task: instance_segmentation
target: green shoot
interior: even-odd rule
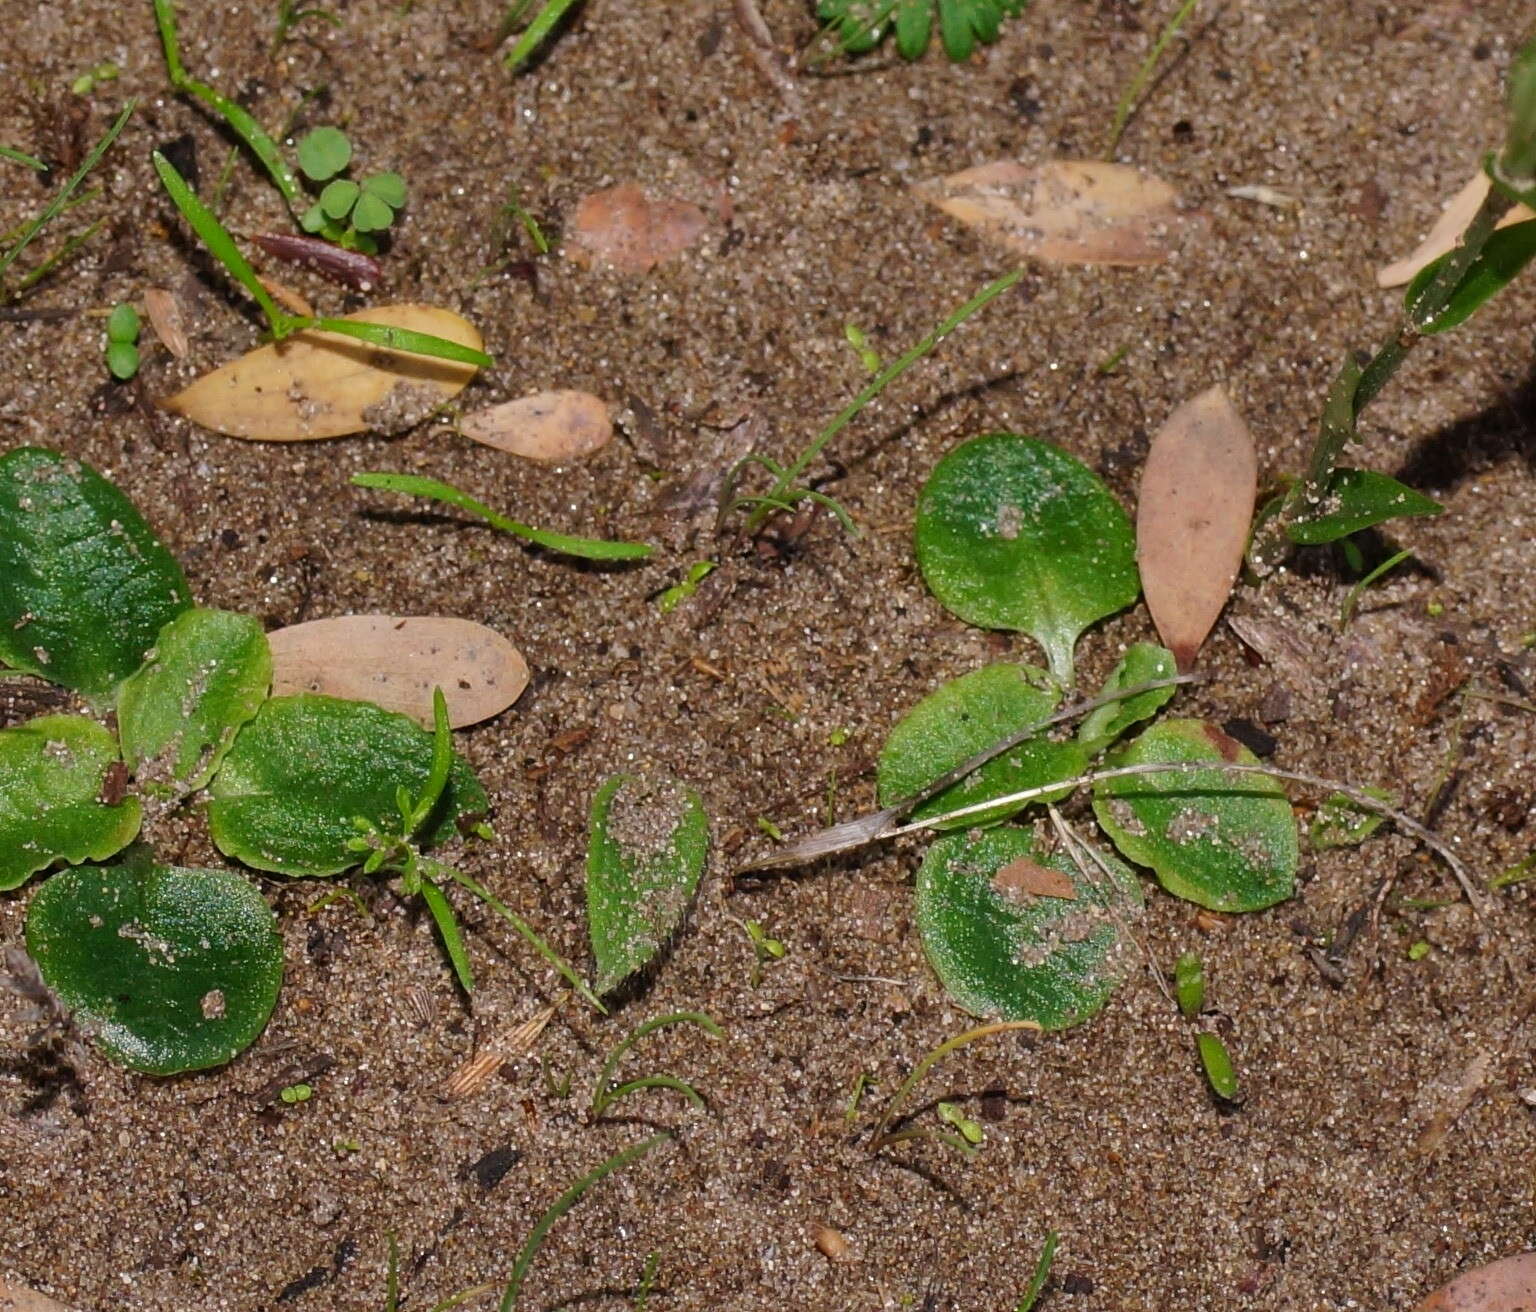
[[[1185,953],[1179,958],[1175,968],[1175,994],[1180,1010],[1187,1019],[1195,1019],[1203,1009],[1205,998],[1205,985],[1202,961],[1196,953]]]
[[[1209,1032],[1201,1032],[1196,1035],[1197,1049],[1208,1084],[1214,1093],[1223,1100],[1233,1102],[1238,1101],[1238,1084],[1227,1049],[1219,1037]]]
[[[449,484],[420,476],[383,472],[365,472],[352,475],[351,482],[355,485],[433,499],[477,515],[493,527],[558,553],[594,560],[625,560],[647,558],[654,552],[654,548],[645,544],[575,537],[534,528],[509,519]]]
[[[16,242],[0,258],[0,298],[3,298],[3,274],[26,247],[69,203],[72,196],[88,174],[93,170],[123,130],[137,106],[137,99],[128,102],[101,140],[94,146],[62,189],[37,217],[25,226]]]
[[[300,169],[311,183],[325,183],[317,201],[299,218],[302,229],[348,248],[374,254],[378,249],[377,235],[391,226],[407,199],[404,179],[396,172],[381,172],[364,177],[360,182],[340,176],[352,160],[352,146],[338,127],[326,126],[313,130],[298,142],[297,150]]]
[[[1104,153],[1105,160],[1113,161],[1121,137],[1135,105],[1151,77],[1166,48],[1196,8],[1199,0],[1185,0],[1160,33],[1136,74],[1128,85],[1117,106]]]
[[[869,344],[866,334],[856,324],[850,323],[844,326],[844,338],[858,356],[866,371],[872,374],[880,372],[881,364],[880,356]]]
[[[509,187],[508,199],[503,209],[504,214],[522,227],[539,255],[547,254],[550,249],[550,243],[537,221],[522,205],[515,184]]]
[[[102,84],[116,81],[122,72],[116,63],[104,60],[74,79],[71,85],[71,93],[80,96],[89,95]]]
[[[665,589],[656,598],[658,608],[663,613],[669,613],[695,593],[701,581],[717,567],[717,562],[710,560],[703,560],[692,564],[681,582]]]
[[[631,1092],[647,1087],[666,1087],[680,1092],[697,1107],[704,1108],[705,1102],[692,1086],[671,1076],[661,1075],[646,1077],[612,1088],[610,1083],[613,1072],[631,1047],[640,1039],[661,1028],[681,1024],[696,1024],[714,1038],[724,1038],[723,1030],[709,1017],[702,1012],[679,1012],[656,1017],[643,1023],[613,1048],[604,1062],[594,1086],[589,1108],[590,1119],[596,1120],[614,1103]]]
[[[1488,881],[1489,890],[1496,890],[1536,878],[1536,851],[1516,864],[1491,877]]]
[[[643,1312],[658,1271],[660,1259],[660,1250],[653,1250],[647,1258],[633,1296],[632,1312]]]
[[[855,1078],[844,1114],[845,1124],[850,1127],[855,1123],[864,1092],[874,1083],[866,1072],[861,1070]]]
[[[385,1312],[397,1312],[399,1292],[398,1272],[399,1256],[398,1245],[395,1233],[391,1230],[388,1234],[388,1250],[386,1280],[386,1295]]]
[[[309,19],[317,19],[339,30],[343,25],[341,18],[331,11],[317,7],[299,9],[299,0],[278,0],[277,18],[273,40],[268,58],[275,58],[292,30],[299,24]]]
[[[769,962],[783,959],[787,952],[787,948],[783,941],[768,935],[759,922],[755,920],[741,922],[753,948],[754,960],[750,983],[754,989],[760,986],[765,965]]]
[[[1022,1030],[1040,1031],[1040,1027],[1035,1021],[1010,1021],[992,1023],[968,1030],[941,1043],[922,1058],[897,1090],[877,1124],[871,1141],[871,1152],[877,1152],[888,1143],[896,1140],[896,1136],[887,1133],[887,1127],[892,1123],[916,1086],[930,1069],[952,1052],[978,1039],[1009,1031]]]
[[[937,1112],[941,1121],[954,1126],[966,1143],[974,1147],[980,1145],[984,1138],[984,1132],[979,1122],[966,1116],[958,1104],[941,1100],[937,1105]]]
[[[991,301],[1014,286],[1024,274],[1023,265],[995,280],[944,319],[936,328],[883,369],[820,432],[789,467],[781,467],[761,457],[748,457],[738,464],[727,481],[728,490],[733,489],[735,479],[748,461],[764,465],[775,478],[770,490],[762,496],[738,497],[725,501],[725,511],[753,506],[745,527],[748,537],[759,533],[774,513],[793,508],[800,500],[811,499],[828,505],[849,528],[846,513],[827,497],[797,483],[829,442],[887,387]]]
[[[1053,1230],[1048,1232],[1032,1278],[1020,1302],[1016,1305],[1015,1312],[1031,1312],[1035,1305],[1049,1276],[1059,1238],[1058,1233]]]
[[[0,159],[6,159],[31,168],[39,172],[46,172],[49,166],[43,161],[16,148],[0,145]]]
[[[514,1312],[522,1286],[534,1258],[552,1226],[577,1203],[589,1188],[610,1174],[636,1160],[672,1137],[670,1133],[662,1132],[620,1151],[583,1176],[557,1198],[536,1223],[515,1262],[510,1279],[498,1308],[498,1312]]]
[[[1366,589],[1413,554],[1410,549],[1403,549],[1383,561],[1353,585],[1341,608],[1338,626],[1341,632],[1347,628],[1359,598]]]
[[[139,317],[133,306],[127,303],[120,303],[112,310],[107,323],[105,358],[109,371],[120,381],[131,379],[137,372],[140,360],[137,344],[140,331]]]
[[[1406,952],[1407,960],[1415,962],[1421,960],[1429,954],[1432,949],[1430,942],[1420,939],[1410,945]]]
[[[511,50],[502,60],[507,71],[516,71],[545,40],[573,5],[576,0],[548,0],[531,21]],[[527,6],[518,4],[519,11]]]

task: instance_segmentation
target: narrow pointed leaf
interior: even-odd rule
[[[1441,514],[1444,508],[1438,502],[1384,474],[1368,470],[1340,468],[1330,478],[1324,497],[1314,517],[1293,522],[1287,529],[1292,540],[1302,545],[1320,545],[1335,541],[1366,528],[1397,518]]]
[[[1536,256],[1536,218],[1494,231],[1452,292],[1446,305],[1438,314],[1426,319],[1421,316],[1419,301],[1426,288],[1432,283],[1446,255],[1429,264],[1415,276],[1405,295],[1406,312],[1419,331],[1427,335],[1442,333],[1461,324],[1516,277]]]

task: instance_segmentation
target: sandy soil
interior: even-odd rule
[[[1532,884],[1503,890],[1481,924],[1453,896],[1446,873],[1400,836],[1306,858],[1298,898],[1271,911],[1201,926],[1192,907],[1151,891],[1145,939],[1157,962],[1200,951],[1243,1084],[1240,1108],[1215,1105],[1182,1021],[1144,972],[1093,1022],[1059,1036],[977,1043],[927,1079],[917,1105],[948,1096],[985,1120],[987,1142],[973,1160],[928,1143],[868,1153],[868,1125],[922,1053],[968,1025],[927,969],[909,915],[918,843],[734,884],[731,869],[764,845],[758,816],[794,833],[871,803],[870,763],[894,719],[939,682],[998,658],[1039,659],[1028,638],[970,630],[928,597],[911,559],[914,494],[935,459],[967,435],[1004,428],[1057,440],[1099,470],[1129,505],[1149,433],[1178,401],[1222,380],[1256,431],[1265,478],[1298,469],[1328,381],[1346,351],[1375,345],[1395,314],[1372,271],[1411,246],[1498,135],[1501,76],[1529,9],[1516,3],[1232,2],[1203,5],[1121,146],[1211,215],[1210,242],[1156,271],[1040,268],[904,379],[836,443],[824,473],[864,530],[854,539],[823,518],[776,562],[665,509],[668,486],[727,461],[746,419],[766,452],[790,456],[862,381],[841,329],[855,322],[890,356],[1006,267],[1006,259],[911,197],[910,182],[995,158],[1093,155],[1167,5],[1041,0],[967,67],[878,56],[800,79],[797,114],[751,64],[726,4],[589,2],[535,70],[510,80],[483,48],[497,5],[341,3],[339,30],[310,21],[271,59],[273,7],[184,7],[187,66],[242,98],[265,123],[341,123],[368,166],[402,171],[412,199],[389,262],[388,298],[444,303],[480,324],[497,361],[466,397],[481,404],[544,387],[587,388],[629,409],[625,436],[587,463],[553,471],[469,444],[444,428],[288,447],[221,439],[156,413],[146,402],[256,342],[252,314],[206,266],[152,182],[149,148],[190,133],[207,191],[229,148],[201,110],[168,94],[148,5],[10,3],[0,73],[0,140],[62,157],[133,94],[142,108],[99,174],[108,230],[21,305],[64,314],[0,324],[0,442],[56,444],[118,480],[184,562],[199,600],[283,622],[360,611],[467,615],[512,635],[537,673],[516,709],[459,737],[491,794],[498,840],[466,863],[577,962],[585,961],[581,868],[589,796],[614,769],[653,765],[697,784],[714,819],[714,853],[692,921],[644,991],[608,1020],[568,1004],[539,1045],[468,1101],[443,1103],[436,1090],[476,1041],[546,1005],[558,982],[494,917],[463,907],[481,985],[471,1014],[455,992],[428,921],[386,887],[308,915],[320,885],[263,880],[287,938],[288,982],[265,1036],[224,1071],[159,1081],[91,1064],[82,1094],[50,1083],[27,1058],[20,1000],[0,998],[0,1267],[83,1309],[379,1309],[390,1233],[400,1240],[404,1306],[420,1310],[478,1281],[503,1282],[532,1222],[569,1182],[659,1125],[677,1138],[598,1187],[549,1235],[520,1306],[625,1309],[650,1253],[660,1257],[649,1309],[1013,1309],[1049,1229],[1062,1240],[1044,1306],[1059,1312],[1154,1308],[1407,1308],[1460,1268],[1528,1246],[1533,1231]],[[1278,765],[1395,789],[1416,813],[1446,776],[1436,826],[1484,876],[1523,858],[1532,844],[1531,713],[1453,689],[1527,700],[1533,687],[1531,292],[1528,280],[1467,329],[1426,346],[1371,413],[1361,459],[1445,501],[1445,516],[1392,527],[1416,559],[1371,592],[1345,634],[1335,624],[1350,578],[1321,552],[1232,603],[1282,636],[1261,661],[1222,626],[1181,713],[1264,724]],[[699,202],[717,217],[693,251],[641,278],[539,259],[536,285],[488,265],[527,251],[497,224],[509,188],[554,231],[587,191],[626,180]],[[580,567],[468,522],[348,487],[348,473],[377,468],[430,472],[538,525],[664,542],[641,568]],[[178,289],[196,308],[191,360],[149,350],[138,384],[106,383],[96,313],[155,284]],[[681,1008],[709,1011],[728,1037],[666,1030],[630,1060],[697,1084],[708,1111],[656,1090],[590,1125],[582,1110],[603,1053],[641,1018]],[[281,227],[276,194],[237,159],[223,213],[239,233]],[[1091,688],[1150,623],[1139,607],[1084,636],[1079,677]],[[690,602],[663,616],[651,598],[705,556],[724,562]],[[748,940],[734,918],[758,920],[789,949],[753,989]],[[786,48],[814,36],[808,4],[769,0],[763,13]],[[49,193],[8,165],[0,228],[33,214]],[[218,859],[196,823],[156,837],[162,852],[190,864]],[[102,58],[121,64],[121,80],[82,102],[67,84]],[[1236,184],[1268,184],[1298,199],[1288,210],[1229,197]],[[0,938],[18,938],[29,892],[0,897]],[[306,1104],[275,1103],[275,1090],[328,1062]],[[324,282],[281,271],[328,309],[360,306]],[[1433,1151],[1421,1142],[1466,1083],[1468,1104]],[[848,1254],[831,1261],[812,1242],[818,1223],[847,1237]],[[1385,877],[1397,879],[1378,924],[1359,922]],[[844,1114],[859,1075],[874,1083],[851,1122]]]

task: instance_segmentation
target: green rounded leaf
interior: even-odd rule
[[[108,341],[114,343],[133,343],[137,341],[140,330],[140,321],[136,310],[131,304],[124,302],[116,305],[108,316],[106,332]]]
[[[0,731],[0,891],[15,888],[31,875],[60,861],[106,860],[133,840],[141,824],[139,800],[127,797],[111,806],[100,800],[112,766],[118,759],[117,747],[107,729],[85,717],[57,715],[37,718],[20,726]]]
[[[1317,516],[1291,523],[1287,530],[1293,541],[1305,545],[1320,545],[1335,541],[1368,527],[1396,518],[1441,514],[1444,508],[1438,502],[1386,475],[1368,470],[1340,468],[1332,475]]]
[[[1102,751],[1136,724],[1151,717],[1174,696],[1177,687],[1171,685],[1146,691],[1102,705],[1084,718],[1077,737],[1090,756]],[[1104,685],[1101,696],[1156,681],[1173,678],[1177,673],[1175,658],[1169,650],[1156,644],[1142,642],[1129,648]]]
[[[164,626],[144,666],[122,684],[118,702],[119,732],[125,759],[142,785],[170,787],[171,792],[193,790],[207,785],[240,728],[257,713],[271,683],[272,661],[265,634],[255,618],[224,611],[193,608]]]
[[[251,882],[230,872],[154,865],[145,853],[108,867],[73,867],[48,880],[31,900],[26,923],[26,944],[44,979],[81,1026],[115,1061],[160,1076],[219,1065],[232,1059],[258,1037],[277,999],[282,977],[282,945],[271,910]]]
[[[141,357],[137,346],[130,342],[108,342],[105,351],[105,359],[110,373],[120,381],[125,381],[135,376],[140,366]]]
[[[399,789],[418,796],[432,770],[434,737],[406,716],[369,704],[307,693],[270,699],[237,736],[211,784],[210,829],[220,851],[257,869],[297,876],[326,876],[357,866],[365,856],[347,845],[360,833],[353,819],[365,819],[387,833],[400,831]],[[467,763],[455,754],[447,787],[415,838],[424,849],[453,836],[458,817],[484,813],[487,797]]]
[[[351,223],[360,232],[376,232],[388,228],[394,219],[394,211],[382,200],[367,191],[359,195],[351,215]]]
[[[916,886],[916,919],[926,954],[948,993],[963,1009],[980,1016],[1035,1021],[1047,1030],[1061,1029],[1088,1019],[1102,1007],[1135,961],[1127,924],[1139,913],[1142,901],[1138,881],[1124,865],[1107,854],[1098,854],[1105,868],[1090,859],[1086,877],[1062,851],[1045,855],[1028,829],[1007,826],[946,836],[933,843],[919,871]]]
[[[327,228],[331,221],[327,217],[320,203],[315,203],[306,210],[300,218],[299,222],[304,231],[311,233],[318,233]]]
[[[1291,806],[1280,782],[1262,776],[1211,769],[1184,769],[1104,780],[1095,785],[1095,816],[1125,857],[1153,869],[1166,889],[1176,895],[1217,911],[1247,911],[1266,907],[1292,896],[1299,855],[1297,828]],[[1110,767],[1183,762],[1258,764],[1253,754],[1215,726],[1199,720],[1185,719],[1157,723],[1129,746],[1105,759]]]
[[[885,807],[915,794],[964,761],[1054,712],[1060,693],[1046,671],[1022,664],[998,663],[952,680],[925,697],[894,727],[882,750],[876,771],[879,803]],[[998,757],[914,809],[910,818],[919,820],[1082,773],[1088,755],[1075,741],[1055,742],[1042,734]],[[938,828],[973,827],[1002,821],[1030,803],[1016,803],[946,822]],[[1055,801],[1072,790],[1069,786],[1036,801]]]
[[[310,131],[297,144],[297,155],[300,169],[310,179],[318,182],[327,180],[347,167],[351,160],[352,150],[349,140],[341,130],[333,126],[323,126]]]
[[[406,199],[406,185],[400,173],[390,171],[373,174],[362,180],[362,189],[396,211],[405,205]]]
[[[649,963],[682,921],[704,866],[709,836],[708,818],[698,793],[671,778],[642,778],[621,774],[608,778],[596,792],[591,808],[586,891],[589,932],[596,964],[595,991],[602,996]]]
[[[1076,458],[1038,439],[997,432],[969,440],[941,459],[920,494],[916,531],[917,558],[925,579],[937,599],[960,618],[983,627],[1029,632],[1046,650],[1052,674],[1064,685],[1071,683],[1073,647],[1086,626],[1131,604],[1140,592],[1131,522],[1101,481]]]
[[[345,218],[361,194],[358,184],[348,179],[336,179],[327,184],[320,194],[318,202],[320,210],[329,218],[339,220]]]
[[[92,696],[106,695],[139,666],[161,626],[191,605],[188,586],[179,566],[123,494],[88,465],[43,448],[20,447],[0,458],[0,661]]]

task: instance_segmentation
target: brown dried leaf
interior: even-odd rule
[[[1419,1305],[1416,1312],[1526,1312],[1536,1306],[1536,1252],[1527,1252],[1497,1260],[1463,1274],[1432,1294]]]
[[[273,659],[273,695],[308,691],[372,702],[407,715],[429,728],[433,722],[433,687],[442,686],[452,727],[459,728],[489,718],[510,706],[525,689],[530,675],[522,654],[498,633],[473,621],[450,617],[395,617],[384,615],[353,615],[311,621],[279,629],[268,635]]]
[[[312,440],[371,430],[387,434],[405,431],[466,386],[477,370],[473,365],[393,351],[352,338],[310,331],[252,351],[206,375],[161,405],[211,430],[246,439],[277,441]],[[417,303],[373,307],[344,318],[431,333],[479,350],[483,345],[479,332],[462,317],[444,309]]]
[[[1128,167],[1097,161],[1059,160],[1030,165],[1012,161],[998,161],[916,184],[917,194],[1011,252],[1052,262],[1135,266],[1165,262],[1191,235],[1205,227],[1204,216],[1177,208],[1177,193],[1164,182]]]
[[[144,304],[146,315],[156,335],[172,356],[178,359],[185,358],[190,349],[180,302],[172,291],[161,288],[148,288],[144,294]]]
[[[613,428],[607,404],[596,396],[579,391],[555,390],[529,395],[469,414],[461,420],[461,432],[475,441],[537,461],[559,463],[592,455],[612,439]]]
[[[308,318],[316,317],[317,313],[311,302],[300,292],[277,279],[262,275],[257,275],[257,281],[280,306],[293,314]]]
[[[558,1007],[551,1005],[483,1045],[468,1059],[458,1067],[439,1089],[438,1097],[444,1101],[461,1100],[478,1092],[498,1069],[509,1060],[529,1050],[555,1014]]]
[[[1487,175],[1480,170],[1446,205],[1428,234],[1409,256],[1381,268],[1377,274],[1378,286],[1391,287],[1408,283],[1428,264],[1455,247],[1466,228],[1486,197],[1491,184]],[[1497,224],[1501,228],[1520,221],[1536,218],[1536,212],[1523,205],[1516,204]]]
[[[22,1285],[13,1283],[0,1276],[0,1308],[7,1312],[72,1312],[71,1308]]]
[[[1017,898],[1021,895],[1076,900],[1078,895],[1072,880],[1067,874],[1040,864],[1026,857],[1020,857],[1002,866],[993,876],[993,888],[1002,895]]]
[[[1174,654],[1180,671],[1188,670],[1226,602],[1241,565],[1254,506],[1257,466],[1252,434],[1219,385],[1180,405],[1153,438],[1141,482],[1137,518],[1138,561],[1147,602],[1162,641]]]
[[[634,183],[625,183],[589,194],[579,202],[569,233],[568,257],[583,265],[600,260],[625,273],[644,273],[691,246],[703,232],[708,221],[699,206],[667,196],[653,201]]]

